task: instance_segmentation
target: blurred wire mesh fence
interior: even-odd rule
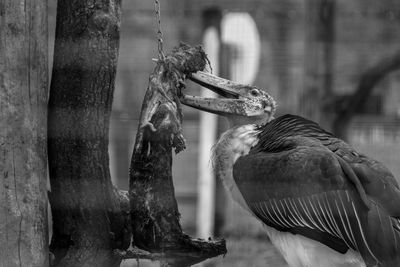
[[[214,27],[217,33],[216,38],[218,49],[214,60],[220,75],[230,79],[243,80],[261,87],[276,98],[281,115],[285,113],[299,114],[318,121],[326,128],[332,129],[332,121],[337,113],[355,91],[362,73],[381,59],[396,53],[400,48],[400,3],[396,0],[249,0],[245,1],[237,0],[163,0],[161,6],[164,50],[168,51],[182,41],[192,44],[202,43],[207,29]],[[148,76],[154,66],[151,59],[157,56],[157,44],[155,36],[154,7],[152,1],[129,0],[123,2],[120,51],[111,125],[109,152],[113,182],[122,189],[127,189],[129,163],[141,104],[148,81]],[[374,88],[361,108],[354,111],[348,132],[348,141],[356,148],[382,162],[400,179],[400,71],[393,71],[384,77]],[[229,253],[225,259],[219,259],[205,265],[214,266],[285,266],[284,262],[267,241],[260,225],[243,214],[236,205],[220,196],[224,192],[217,187],[209,188],[216,191],[214,232],[225,236],[228,240]],[[174,168],[175,187],[185,231],[196,234],[196,222],[202,218],[196,218],[199,195],[198,187],[200,134],[199,112],[185,108],[184,131],[188,146],[186,151],[175,157]],[[54,42],[55,0],[50,0],[49,5],[50,42]],[[193,94],[199,94],[199,87],[189,84],[187,90]],[[242,28],[244,16],[254,28]],[[218,132],[225,128],[224,121],[218,121]]]

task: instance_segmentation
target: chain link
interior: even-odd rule
[[[154,6],[157,23],[157,34],[158,52],[158,56],[160,60],[164,60],[165,58],[165,56],[163,50],[163,34],[161,28],[161,21],[160,4],[159,0],[154,0]]]

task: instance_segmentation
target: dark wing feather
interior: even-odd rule
[[[280,117],[261,127],[260,142],[252,149],[251,153],[256,153],[260,151],[267,152],[281,151],[287,149],[292,148],[298,145],[304,145],[309,146],[322,145],[331,151],[346,163],[355,174],[358,181],[353,181],[361,184],[363,189],[358,188],[359,193],[363,191],[375,202],[378,203],[393,217],[400,218],[400,189],[398,184],[392,173],[381,163],[355,151],[351,146],[323,129],[316,123],[298,116],[288,114]],[[296,137],[304,137],[297,143]]]
[[[379,174],[387,175],[381,166],[375,162],[355,153],[347,144],[321,129],[314,123],[308,125],[295,117],[295,123],[291,124],[292,117],[287,117],[273,125],[278,134],[274,133],[273,128],[264,127],[258,145],[251,150],[249,155],[241,157],[234,163],[233,175],[238,187],[249,207],[264,223],[278,230],[299,234],[318,241],[342,253],[351,248],[359,251],[367,263],[392,262],[398,265],[399,244],[398,221],[391,216],[396,210],[388,197],[378,195],[377,190],[368,186],[371,181],[379,180],[378,184],[383,182],[391,188],[381,192],[391,192],[396,195],[397,186],[391,184],[390,178],[381,178]],[[351,155],[351,161],[342,155]],[[335,145],[337,150],[332,149]],[[378,174],[379,178],[373,177]]]

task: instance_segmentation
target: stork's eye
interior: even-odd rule
[[[261,96],[260,95],[260,91],[257,89],[252,89],[250,92],[250,94],[255,97]]]

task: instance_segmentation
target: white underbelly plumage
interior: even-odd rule
[[[346,254],[342,254],[326,246],[321,243],[300,235],[295,235],[291,233],[278,231],[271,227],[265,226],[266,231],[271,241],[280,252],[287,262],[292,267],[365,267],[365,264],[358,252],[350,249]]]
[[[263,225],[269,238],[291,267],[364,267],[366,266],[359,253],[350,248],[344,255],[328,247],[321,243],[303,236],[277,230],[264,224],[260,221]],[[258,219],[250,210],[242,196],[233,178],[232,171],[235,161],[241,156],[248,154],[249,150],[256,144],[257,140],[256,138],[257,132],[255,125],[246,125],[234,128],[224,133],[214,148],[213,154],[214,167],[218,175],[222,180],[224,186],[231,196],[239,205],[253,216]]]

